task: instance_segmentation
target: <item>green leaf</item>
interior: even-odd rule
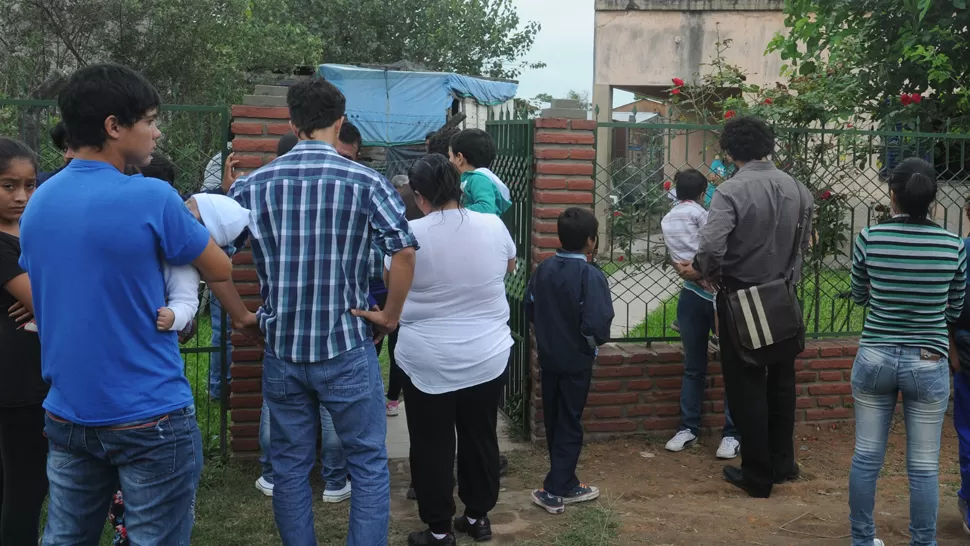
[[[799,68],[799,74],[804,76],[809,75],[815,73],[817,67],[815,61],[809,61],[802,64]]]

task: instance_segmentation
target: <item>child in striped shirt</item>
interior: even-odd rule
[[[684,349],[684,375],[681,394],[682,421],[678,432],[666,445],[666,450],[678,452],[695,443],[698,437],[708,362],[708,336],[717,329],[712,292],[702,285],[692,281],[685,281],[677,306],[677,317]],[[662,220],[661,225],[665,244],[674,263],[692,262],[698,250],[700,229],[707,223],[708,212],[702,204],[708,185],[708,179],[697,170],[689,169],[677,173],[674,178],[679,201]],[[717,458],[728,459],[736,458],[740,451],[738,435],[725,400],[725,422],[720,445],[717,451]]]

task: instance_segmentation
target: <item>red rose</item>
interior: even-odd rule
[[[846,127],[851,129],[852,128],[855,126],[851,123],[848,123],[846,126]]]
[[[613,216],[616,217],[622,217],[623,215],[624,214],[620,211],[614,211]]]
[[[911,104],[912,100],[912,96],[908,94],[904,94],[900,96],[900,100],[903,106],[907,106]]]
[[[681,90],[678,88],[676,88],[671,91],[672,96],[673,95],[677,95],[681,94]]]
[[[724,117],[725,119],[729,119],[734,117],[736,116],[736,112],[732,110],[728,110],[725,114]]]
[[[619,262],[623,262],[624,260],[624,256],[620,255],[622,256],[618,256],[617,261]]]
[[[684,80],[676,77],[672,79],[672,81],[676,87],[681,87],[685,85],[685,84]]]
[[[829,200],[833,195],[831,191],[827,190],[824,190],[818,197],[822,200]]]
[[[915,93],[911,95],[911,99],[914,104],[920,104],[922,100],[922,95],[917,93]]]
[[[772,100],[769,96],[768,98],[765,98],[763,102],[764,105],[769,105],[773,104],[773,98]]]
[[[670,191],[670,190],[672,186],[672,182],[669,180],[665,182],[663,186],[666,191]]]

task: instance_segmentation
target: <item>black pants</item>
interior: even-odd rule
[[[394,352],[397,344],[399,329],[398,328],[388,335],[389,353],[389,362],[390,364],[388,386],[386,396],[389,401],[398,401],[400,397],[402,389],[402,382],[403,372],[397,364]]]
[[[0,408],[0,483],[0,546],[36,545],[38,541],[38,531],[42,506],[48,491],[48,481],[46,471],[48,442],[44,434],[45,411],[40,404],[26,407]]]
[[[794,466],[794,448],[795,376],[794,363],[797,355],[790,349],[779,347],[778,356],[765,359],[765,366],[753,366],[744,364],[741,359],[734,338],[724,329],[733,327],[724,311],[728,304],[719,301],[718,306],[721,332],[726,332],[719,336],[722,359],[722,367],[728,404],[731,409],[733,419],[739,431],[742,450],[742,467],[744,479],[761,493],[769,494],[776,476],[780,479],[788,475]]]
[[[545,479],[543,488],[548,492],[557,496],[565,496],[580,483],[575,473],[583,443],[583,431],[581,420],[590,387],[592,370],[568,374],[557,373],[542,369],[541,374],[541,383],[545,429],[550,459],[550,470]]]
[[[435,533],[451,533],[456,508],[453,496],[456,443],[457,438],[458,494],[465,507],[464,515],[477,519],[485,517],[497,504],[499,489],[499,451],[496,427],[499,401],[507,373],[489,382],[449,393],[434,395],[423,393],[415,387],[406,374],[402,374],[410,440],[410,460],[413,483],[417,495],[420,519]]]

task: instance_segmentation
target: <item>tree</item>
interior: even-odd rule
[[[522,23],[511,0],[399,0],[392,2],[384,0],[292,0],[296,10],[312,32],[323,40],[322,61],[333,63],[362,64],[388,64],[400,61],[409,61],[429,70],[511,79],[515,79],[524,68],[543,68],[545,63],[524,63],[520,59],[529,52],[541,27],[537,22]]]
[[[925,94],[928,99],[920,104],[924,129],[932,129],[942,120],[967,115],[970,111],[970,39],[966,30],[970,24],[970,11],[967,0],[792,0],[785,3],[787,35],[777,35],[768,48],[778,52],[791,64],[786,69],[807,77],[827,63],[839,65],[860,82],[857,99],[860,109],[878,120],[893,120],[907,104],[902,95]]]

